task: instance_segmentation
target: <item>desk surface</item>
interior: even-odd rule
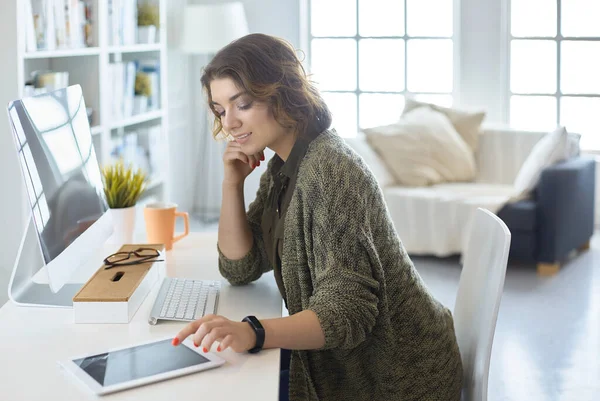
[[[18,307],[9,301],[0,310],[0,399],[5,400],[71,400],[98,399],[57,365],[57,361],[84,354],[132,344],[138,342],[175,335],[185,324],[177,322],[161,322],[154,326],[148,324],[147,319],[159,288],[158,283],[149,294],[129,324],[74,324],[72,309]],[[267,350],[255,355],[237,354],[229,349],[219,354],[228,363],[218,368],[102,397],[113,400],[190,400],[206,399],[221,400],[278,400],[279,372],[279,349]],[[260,318],[280,317],[282,313],[282,301],[272,274],[265,275],[259,280],[245,287],[232,287],[219,275],[217,263],[216,233],[192,233],[175,245],[167,254],[166,276],[222,280],[223,284],[217,312],[233,320],[241,320],[245,315],[253,314]]]

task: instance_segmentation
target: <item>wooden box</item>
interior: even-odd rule
[[[142,247],[149,247],[160,251],[160,256],[151,261],[133,265],[113,267],[106,270],[104,265],[98,269],[94,275],[87,281],[73,298],[74,319],[75,323],[128,323],[136,312],[161,275],[166,264],[166,252],[163,244],[127,244],[120,247],[119,252],[133,251]],[[135,255],[131,255],[130,261],[138,259]]]

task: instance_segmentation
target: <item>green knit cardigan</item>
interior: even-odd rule
[[[325,345],[320,349],[292,352],[290,372],[290,400],[366,400],[432,400],[447,401],[460,400],[462,368],[451,312],[432,296],[414,267],[395,230],[378,183],[365,163],[332,129],[324,132],[312,141],[298,171],[297,183],[286,215],[282,261],[282,273],[290,315],[310,309],[317,315],[325,336]],[[221,274],[233,285],[244,285],[257,279],[272,268],[265,253],[260,221],[272,184],[270,160],[267,171],[262,176],[256,198],[249,208],[247,216],[254,240],[251,250],[240,260],[229,260],[219,251],[219,266]]]

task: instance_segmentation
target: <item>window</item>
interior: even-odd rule
[[[359,128],[363,128],[392,123],[398,120],[404,106],[405,96],[411,95],[420,100],[446,105],[452,105],[454,85],[453,0],[320,0],[308,2],[308,69],[333,113],[333,126],[341,136],[355,136]]]
[[[600,15],[600,0],[512,0],[510,4],[510,80],[509,121],[512,127],[536,130],[550,130],[562,124],[570,131],[582,134],[581,144],[583,148],[600,148],[600,56],[600,26],[598,22]]]

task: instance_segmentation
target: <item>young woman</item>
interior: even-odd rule
[[[231,347],[235,352],[258,351],[262,348],[292,349],[289,371],[289,400],[460,400],[462,368],[450,311],[433,298],[418,274],[397,235],[378,184],[367,165],[330,127],[331,115],[319,93],[309,80],[293,48],[284,40],[261,34],[251,34],[233,42],[221,50],[204,70],[202,82],[215,118],[214,135],[223,131],[234,140],[228,143],[224,156],[223,198],[218,236],[219,265],[221,274],[233,285],[246,285],[272,269],[290,317],[258,320],[253,316],[239,323],[217,315],[206,316],[186,326],[173,341],[176,345],[191,334],[195,344],[207,351],[217,341],[217,352]],[[276,153],[262,176],[256,198],[246,214],[243,195],[244,180],[264,158],[263,151],[267,147]],[[288,395],[285,389],[281,395],[284,400]]]

